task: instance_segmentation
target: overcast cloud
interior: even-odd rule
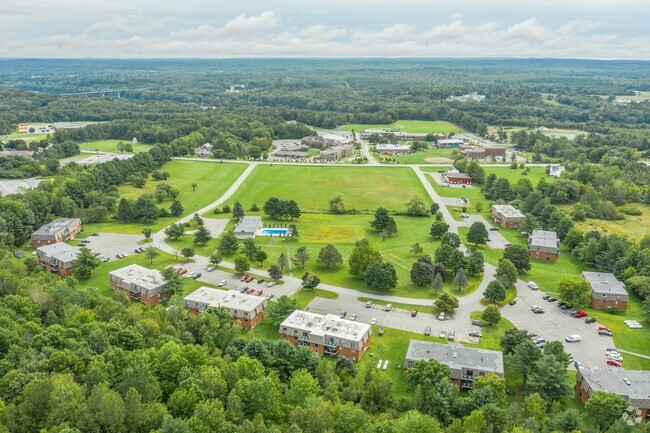
[[[550,0],[533,2],[528,0],[399,0],[333,0],[316,2],[307,0],[242,0],[236,1],[182,0],[3,0],[0,6],[0,57],[190,57],[194,58],[249,57],[548,57],[650,59],[650,5],[647,0]]]

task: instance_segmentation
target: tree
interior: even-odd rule
[[[220,250],[216,250],[210,255],[209,260],[209,262],[216,267],[217,266],[222,262],[222,257],[219,251]]]
[[[196,191],[196,190],[198,186],[198,184],[194,182],[192,183],[191,184],[192,191]]]
[[[306,247],[302,246],[297,249],[297,250],[294,258],[304,268],[307,261],[309,260],[310,256],[308,252]]]
[[[178,200],[174,200],[171,205],[170,208],[170,215],[174,217],[178,217],[182,215],[184,211],[184,209],[180,201]]]
[[[371,248],[369,245],[363,244],[355,247],[348,260],[349,269],[349,273],[358,277],[363,277],[367,268],[373,264],[382,260],[380,253]]]
[[[417,255],[418,256],[422,254],[423,250],[419,243],[414,243],[413,245],[412,243],[410,250],[411,254]]]
[[[126,199],[127,198],[122,197],[119,202],[116,216],[118,220],[124,223],[128,222],[132,219],[133,215],[133,211],[131,202]]]
[[[488,285],[486,289],[483,294],[484,297],[490,301],[497,303],[506,300],[506,290],[502,283],[498,280],[492,280]]]
[[[601,432],[605,431],[616,421],[620,419],[629,404],[624,398],[615,393],[602,391],[594,391],[585,405],[585,412],[589,415],[590,419],[596,422]]]
[[[243,241],[243,245],[242,252],[249,260],[253,260],[258,250],[258,248],[255,243],[253,239],[246,239]]]
[[[373,228],[379,232],[386,230],[389,224],[390,218],[389,214],[387,209],[380,207],[375,212],[374,219],[369,223]]]
[[[250,270],[250,262],[248,258],[246,256],[240,255],[234,259],[234,269],[240,274],[242,274]]]
[[[195,255],[195,253],[194,248],[188,247],[186,247],[181,250],[181,255],[186,259],[188,260]]]
[[[434,260],[436,264],[441,263],[443,264],[445,270],[455,274],[459,269],[465,265],[465,258],[464,254],[460,250],[453,247],[447,244],[443,244],[434,252]]]
[[[101,263],[99,259],[93,255],[91,251],[85,246],[82,246],[79,250],[76,258],[74,271],[76,276],[80,278],[85,279],[90,278],[94,269],[98,267]]]
[[[124,151],[128,153],[132,153],[133,151],[133,144],[129,142],[127,142],[124,146]]]
[[[522,273],[531,269],[530,259],[528,250],[524,247],[519,245],[508,245],[504,250],[502,258],[510,260],[513,265],[517,268],[518,273]]]
[[[277,326],[299,307],[297,301],[288,297],[284,295],[277,299],[277,302],[273,302],[269,303],[268,308],[268,314],[274,326]]]
[[[446,292],[442,292],[436,300],[435,305],[439,310],[447,312],[453,312],[459,306],[459,302],[457,298],[450,294]]]
[[[501,259],[497,268],[496,277],[500,280],[503,285],[507,287],[513,284],[517,281],[518,275],[517,269],[511,261],[507,259]]]
[[[443,279],[440,273],[435,273],[435,274],[434,278],[432,282],[432,287],[436,293],[437,294],[443,287]]]
[[[480,251],[476,250],[472,250],[469,254],[466,261],[467,270],[467,274],[471,276],[475,276],[483,273],[484,269],[484,256]]]
[[[591,296],[591,287],[588,281],[581,278],[561,278],[558,283],[558,288],[559,298],[575,308],[582,308],[586,307],[590,304]]]
[[[531,214],[525,214],[524,218],[520,222],[518,226],[519,230],[526,233],[531,233],[540,226],[539,220],[535,216]]]
[[[269,277],[275,280],[276,281],[282,278],[283,276],[282,269],[277,265],[272,265],[269,269],[268,271]]]
[[[396,223],[393,217],[390,217],[389,221],[385,229],[385,230],[389,237],[391,236],[398,231]]]
[[[124,142],[120,141],[117,144],[117,150],[121,153],[123,153],[125,149],[125,145]]]
[[[141,232],[147,240],[150,239],[152,233],[152,229],[150,228],[143,228]]]
[[[483,310],[482,317],[484,322],[488,325],[492,326],[498,324],[501,318],[501,313],[499,309],[496,305],[489,305]]]
[[[173,223],[166,227],[163,231],[164,234],[171,239],[176,240],[180,237],[184,235],[185,228],[183,224]]]
[[[467,233],[466,237],[467,241],[476,245],[485,245],[489,238],[489,234],[483,223],[479,221],[475,221],[470,227]]]
[[[569,365],[573,359],[572,355],[566,352],[565,352],[563,343],[560,341],[549,341],[545,346],[543,350],[544,355],[551,355],[555,356],[556,360],[564,366],[565,370]]]
[[[277,260],[276,264],[281,272],[283,272],[284,268],[288,266],[288,260],[284,253],[281,253]]]
[[[346,210],[344,204],[343,199],[341,195],[338,195],[329,200],[329,208],[331,213],[338,214],[342,214],[346,213]]]
[[[171,266],[168,266],[161,271],[162,278],[165,282],[165,286],[164,290],[166,294],[170,297],[177,293],[181,293],[184,281],[180,274]]]
[[[518,328],[513,328],[506,331],[504,335],[500,341],[500,346],[502,347],[504,355],[508,355],[513,353],[515,347],[525,340],[529,339],[529,335],[526,331],[517,329]]]
[[[302,276],[302,287],[304,288],[313,290],[314,289],[320,284],[320,279],[314,274],[307,272]]]
[[[235,252],[239,249],[239,241],[232,232],[230,232],[225,234],[221,237],[218,249],[222,254],[229,255]]]
[[[263,264],[263,263],[268,257],[267,253],[263,250],[262,249],[258,249],[258,250],[255,254],[255,261],[259,262],[261,267]]]
[[[160,255],[157,250],[157,249],[152,246],[151,246],[147,248],[145,252],[145,255],[148,260],[150,260],[150,264],[152,264],[154,259]]]
[[[448,245],[454,248],[458,248],[461,246],[461,242],[460,238],[456,233],[448,232],[442,236],[441,240],[441,244]]]
[[[407,212],[406,210],[407,215],[412,216],[424,217],[429,216],[429,211],[426,207],[425,202],[419,197],[413,197],[408,203]]]
[[[202,225],[198,227],[198,228],[195,232],[194,238],[194,242],[195,244],[204,245],[212,239],[212,236],[210,231],[203,225]]]
[[[458,291],[461,291],[462,287],[466,287],[468,283],[468,280],[466,276],[463,268],[460,268],[454,277],[453,281],[453,285],[454,284],[458,286]]]
[[[432,284],[435,276],[435,271],[431,259],[428,255],[422,255],[417,261],[413,263],[410,273],[411,282],[416,285],[421,286],[428,286]]]
[[[437,239],[441,239],[444,234],[448,232],[449,226],[449,225],[442,221],[437,221],[432,224],[429,234],[432,238]]]
[[[332,244],[328,244],[327,246],[322,248],[318,254],[317,263],[320,266],[326,268],[333,268],[340,265],[343,261],[342,256],[336,248]]]
[[[386,290],[393,289],[397,284],[397,274],[395,268],[391,263],[378,261],[370,265],[366,270],[364,274],[364,281],[372,288],[378,290]]]
[[[232,212],[233,218],[238,219],[239,219],[245,216],[245,213],[243,207],[239,201],[238,201],[233,205]]]
[[[439,210],[440,208],[439,204],[438,204],[434,202],[430,207],[429,211],[431,215],[435,215]]]
[[[525,339],[514,348],[511,357],[511,365],[514,370],[522,375],[524,388],[525,387],[529,374],[535,369],[535,363],[541,358],[542,353],[538,346],[530,339]]]
[[[205,225],[203,220],[198,213],[194,213],[192,220],[195,224],[197,227]]]

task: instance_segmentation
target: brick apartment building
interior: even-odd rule
[[[37,248],[45,245],[49,245],[74,239],[75,235],[81,231],[81,221],[77,218],[59,218],[42,226],[31,235],[32,247]]]
[[[581,277],[589,282],[592,289],[591,296],[591,304],[592,308],[601,309],[607,309],[616,308],[621,311],[626,310],[629,297],[624,284],[620,281],[611,273],[587,272],[582,272]]]
[[[353,149],[352,145],[341,145],[337,146],[321,151],[321,152],[318,158],[320,159],[333,160],[337,160],[348,156],[352,154]]]
[[[468,185],[472,183],[472,179],[468,174],[463,173],[457,171],[459,170],[451,169],[446,172],[443,176],[449,184],[463,184]]]
[[[253,329],[266,315],[268,302],[265,297],[246,294],[235,290],[226,291],[207,287],[201,287],[184,298],[183,305],[187,309],[193,314],[197,314],[206,311],[210,308],[216,308],[221,307],[227,309],[238,324],[245,329]]]
[[[36,252],[39,263],[50,272],[55,272],[63,276],[71,276],[74,270],[78,253],[78,249],[63,242],[60,242],[49,245],[45,245],[37,248]]]
[[[560,242],[555,231],[534,230],[528,240],[529,256],[534,259],[543,260],[555,261],[559,253],[559,246]]]
[[[335,315],[322,315],[300,310],[296,310],[286,319],[282,323],[279,330],[281,339],[286,340],[299,347],[308,347],[313,351],[321,355],[325,355],[342,357],[352,360],[359,361],[369,346],[372,330],[369,324],[343,319]]]
[[[491,205],[491,213],[493,220],[505,228],[517,228],[519,224],[525,215],[511,205]]]
[[[110,286],[114,290],[124,293],[129,299],[141,302],[148,305],[155,305],[164,300],[165,290],[165,282],[159,270],[148,269],[138,265],[133,264],[113,271],[109,273]]]
[[[487,147],[484,148],[475,148],[467,149],[463,151],[467,159],[483,159],[488,158],[492,156],[505,158],[506,150],[505,148]]]

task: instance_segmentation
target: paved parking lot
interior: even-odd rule
[[[97,236],[88,236],[86,239],[90,242],[86,245],[91,251],[99,253],[111,258],[111,261],[117,260],[116,255],[121,253],[125,253],[129,255],[135,254],[134,249],[141,247],[145,247],[151,244],[141,244],[140,242],[144,239],[142,235],[136,235],[109,233],[101,233]]]

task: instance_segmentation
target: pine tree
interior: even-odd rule
[[[182,215],[184,209],[180,201],[178,200],[174,200],[171,205],[170,208],[170,215],[174,217],[178,217]]]
[[[240,202],[236,202],[233,206],[232,211],[233,218],[238,219],[242,218],[245,214],[244,210]]]
[[[125,198],[121,198],[118,205],[117,214],[117,219],[122,222],[125,223],[129,222],[133,216],[132,204]]]
[[[390,217],[387,209],[381,207],[376,210],[374,220],[369,223],[373,228],[379,232],[384,231],[387,227],[390,221]]]
[[[85,279],[90,277],[94,269],[99,266],[100,260],[95,257],[92,253],[87,247],[83,246],[78,252],[75,264],[75,274],[77,277]]]
[[[456,274],[453,280],[453,283],[458,286],[458,291],[461,291],[462,286],[463,287],[467,287],[468,281],[463,268],[460,268]]]
[[[284,253],[281,253],[279,257],[278,258],[277,263],[276,263],[281,272],[283,272],[284,268],[288,266],[288,261]]]
[[[194,238],[194,242],[195,244],[204,245],[212,239],[212,236],[210,231],[203,225],[201,225],[195,232]]]
[[[393,217],[390,217],[389,221],[385,229],[389,237],[391,236],[398,231],[396,223]]]

